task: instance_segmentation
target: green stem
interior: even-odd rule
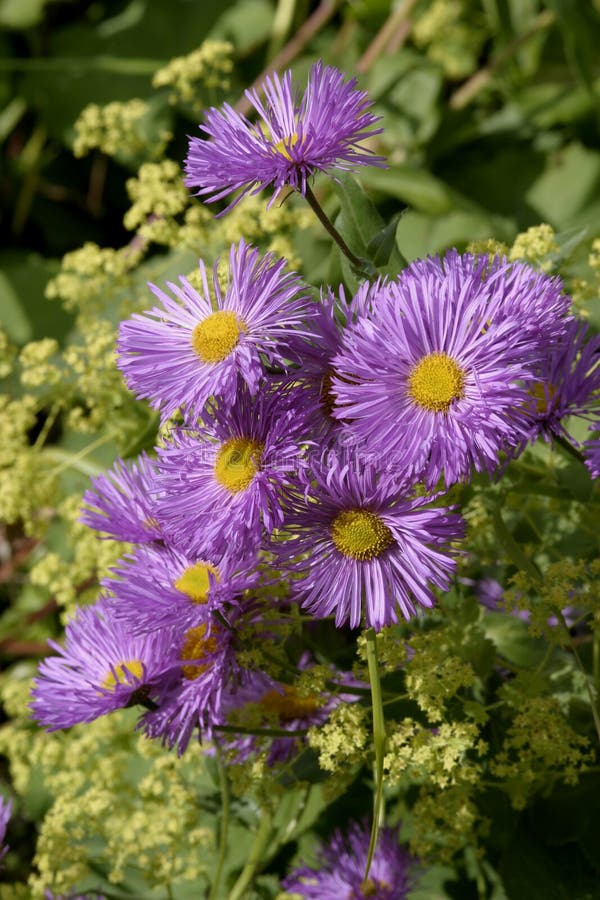
[[[585,465],[585,460],[581,452],[574,447],[563,435],[554,435],[553,438],[554,442],[558,444],[570,457]]]
[[[217,900],[218,896],[223,869],[227,855],[228,843],[230,798],[227,775],[220,748],[218,744],[214,744],[218,762],[221,794],[221,817],[218,855],[215,873],[209,896],[209,900]]]
[[[305,197],[317,217],[325,229],[356,270],[367,275],[373,274],[368,272],[365,267],[368,266],[368,261],[359,258],[352,252],[344,240],[322,208],[309,185],[306,183]]]
[[[260,737],[283,737],[288,738],[299,737],[303,737],[307,735],[308,729],[289,730],[270,728],[252,728],[240,727],[233,725],[219,725],[214,727],[214,730],[220,733],[242,734]]]
[[[239,877],[229,895],[227,900],[241,900],[241,898],[249,896],[246,890],[250,884],[260,864],[264,862],[266,848],[271,837],[271,824],[272,816],[269,810],[263,808],[261,819],[255,839],[250,851],[247,861]]]
[[[287,36],[290,32],[295,12],[296,0],[278,0],[278,2],[272,24],[270,41],[267,53],[267,61],[270,61],[279,52],[285,41]]]
[[[96,477],[104,471],[105,467],[88,460],[84,461],[87,456],[100,446],[114,439],[114,434],[109,432],[76,453],[52,446],[44,448],[41,452],[46,459],[58,463],[57,467],[51,470],[49,474],[55,476],[68,469],[73,469],[91,477]]]
[[[375,793],[372,826],[364,878],[365,883],[368,878],[376,846],[383,809],[383,768],[386,738],[382,696],[377,657],[376,636],[373,628],[368,628],[365,634],[366,642],[367,660],[372,700],[373,730],[373,739],[375,755]]]

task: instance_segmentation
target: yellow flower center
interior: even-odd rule
[[[540,382],[536,382],[530,392],[535,402],[535,412],[539,415],[544,415],[548,412],[548,408],[551,404],[556,393],[557,387],[551,384]]]
[[[282,139],[273,145],[273,149],[278,153],[282,155],[288,160],[292,161],[292,158],[289,152],[289,149],[295,146],[299,139],[298,134],[294,133],[289,136]]]
[[[101,684],[104,689],[115,691],[117,684],[132,684],[134,678],[138,680],[142,680],[144,668],[141,660],[130,660],[128,661],[122,661],[112,667],[114,671],[109,671]]]
[[[395,542],[391,531],[377,515],[364,509],[344,510],[336,516],[331,527],[331,535],[335,546],[344,556],[358,560],[365,561],[378,557],[390,546]]]
[[[221,310],[211,314],[205,319],[196,325],[192,333],[192,344],[193,348],[202,361],[206,363],[214,363],[222,361],[232,352],[239,342],[240,333],[247,332],[247,327],[243,321],[237,317],[235,312],[228,310]]]
[[[280,721],[284,722],[312,715],[321,705],[318,697],[310,695],[302,698],[291,685],[282,685],[283,693],[273,689],[264,694],[259,702],[267,711],[276,715]]]
[[[216,635],[216,629],[213,625],[211,636],[206,637],[207,626],[205,623],[190,629],[185,633],[181,658],[183,660],[202,660],[208,655],[216,652],[218,645]],[[189,680],[194,680],[209,667],[209,664],[201,664],[195,663],[188,665],[184,665],[182,669],[184,676]]]
[[[258,442],[243,438],[232,438],[221,446],[217,454],[214,469],[215,478],[223,486],[232,493],[238,493],[248,488],[254,477],[259,470],[263,449],[263,445]]]
[[[432,412],[442,412],[447,413],[453,401],[461,398],[464,394],[465,373],[454,360],[444,352],[435,352],[426,356],[415,365],[409,375],[408,388],[409,394],[419,406]]]
[[[201,561],[189,567],[188,567],[174,583],[174,587],[181,592],[185,594],[196,604],[202,604],[206,603],[210,587],[210,581],[209,574],[212,574],[218,582],[220,579],[218,569],[209,563]]]

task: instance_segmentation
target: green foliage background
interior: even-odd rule
[[[181,760],[136,736],[132,710],[64,734],[46,736],[27,717],[29,682],[49,636],[57,637],[74,605],[95,599],[98,580],[125,548],[101,541],[76,522],[81,492],[118,454],[130,458],[157,441],[157,419],[128,393],[113,362],[114,332],[120,318],[148,305],[147,284],[193,272],[200,256],[211,262],[240,235],[289,258],[309,282],[356,285],[354,276],[297,196],[266,214],[264,198],[250,199],[222,220],[188,196],[181,184],[181,163],[205,105],[237,100],[268,65],[283,59],[300,82],[318,57],[359,78],[383,117],[384,132],[372,145],[389,159],[389,170],[366,170],[340,187],[318,178],[315,190],[356,254],[375,256],[381,271],[397,272],[400,262],[453,247],[505,252],[564,278],[577,310],[598,331],[600,270],[600,8],[589,0],[365,0],[226,0],[218,5],[194,0],[124,0],[120,2],[0,0],[0,141],[2,145],[0,287],[0,519],[0,645],[5,723],[0,733],[2,792],[16,799],[0,897],[42,897],[44,891],[99,890],[112,898],[232,897],[259,833],[268,839],[240,897],[275,898],[284,873],[335,826],[370,810],[372,753],[368,704],[332,718],[291,771],[267,773],[262,765],[236,768],[190,752]],[[386,630],[379,639],[389,736],[385,766],[387,811],[423,860],[424,877],[410,897],[578,900],[600,898],[600,781],[593,714],[600,686],[598,490],[578,463],[544,445],[528,450],[492,487],[483,478],[455,491],[470,525],[467,554],[455,589],[423,623]],[[484,613],[470,585],[485,576],[503,584],[507,607]],[[328,659],[364,673],[364,659],[347,642],[327,637]],[[581,629],[574,635],[561,624],[560,611],[576,597]],[[531,609],[529,624],[510,613],[511,605]],[[292,627],[283,645],[286,654],[302,636]],[[416,653],[408,660],[401,650],[408,641]],[[572,424],[581,439],[587,424]]]

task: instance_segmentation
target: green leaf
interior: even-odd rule
[[[496,612],[489,612],[484,616],[483,625],[487,637],[492,640],[499,653],[509,661],[517,665],[528,667],[534,667],[542,660],[546,651],[545,643],[541,639],[537,639],[530,636],[526,622],[511,614]]]
[[[406,265],[406,261],[398,249],[395,239],[397,221],[385,226],[382,218],[371,200],[352,176],[343,173],[337,177],[333,184],[341,205],[341,210],[336,220],[336,226],[352,251],[359,257],[372,260],[383,274],[395,275]],[[371,255],[370,247],[381,261],[390,250],[385,262],[377,263]]]
[[[395,250],[401,261],[403,267],[409,264],[398,249],[396,241],[396,235],[399,219],[401,214],[397,214],[381,231],[372,238],[368,245],[367,250],[368,256],[377,268],[385,267],[389,262]]]

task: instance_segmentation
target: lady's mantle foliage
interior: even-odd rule
[[[205,123],[201,128],[209,140],[191,137],[186,165],[186,184],[211,203],[241,188],[241,193],[228,208],[238,203],[249,192],[256,193],[272,184],[276,192],[286,184],[305,194],[308,178],[316,172],[334,169],[351,170],[362,165],[384,166],[384,160],[360,145],[362,140],[381,131],[372,127],[379,119],[369,111],[371,103],[366,93],[356,89],[356,79],[345,80],[343,73],[318,61],[311,69],[304,94],[300,100],[292,85],[292,74],[288,70],[281,79],[276,73],[266,79],[263,87],[266,98],[264,104],[256,91],[245,91],[260,118],[255,125],[227,104],[221,109],[210,108],[205,115]]]

